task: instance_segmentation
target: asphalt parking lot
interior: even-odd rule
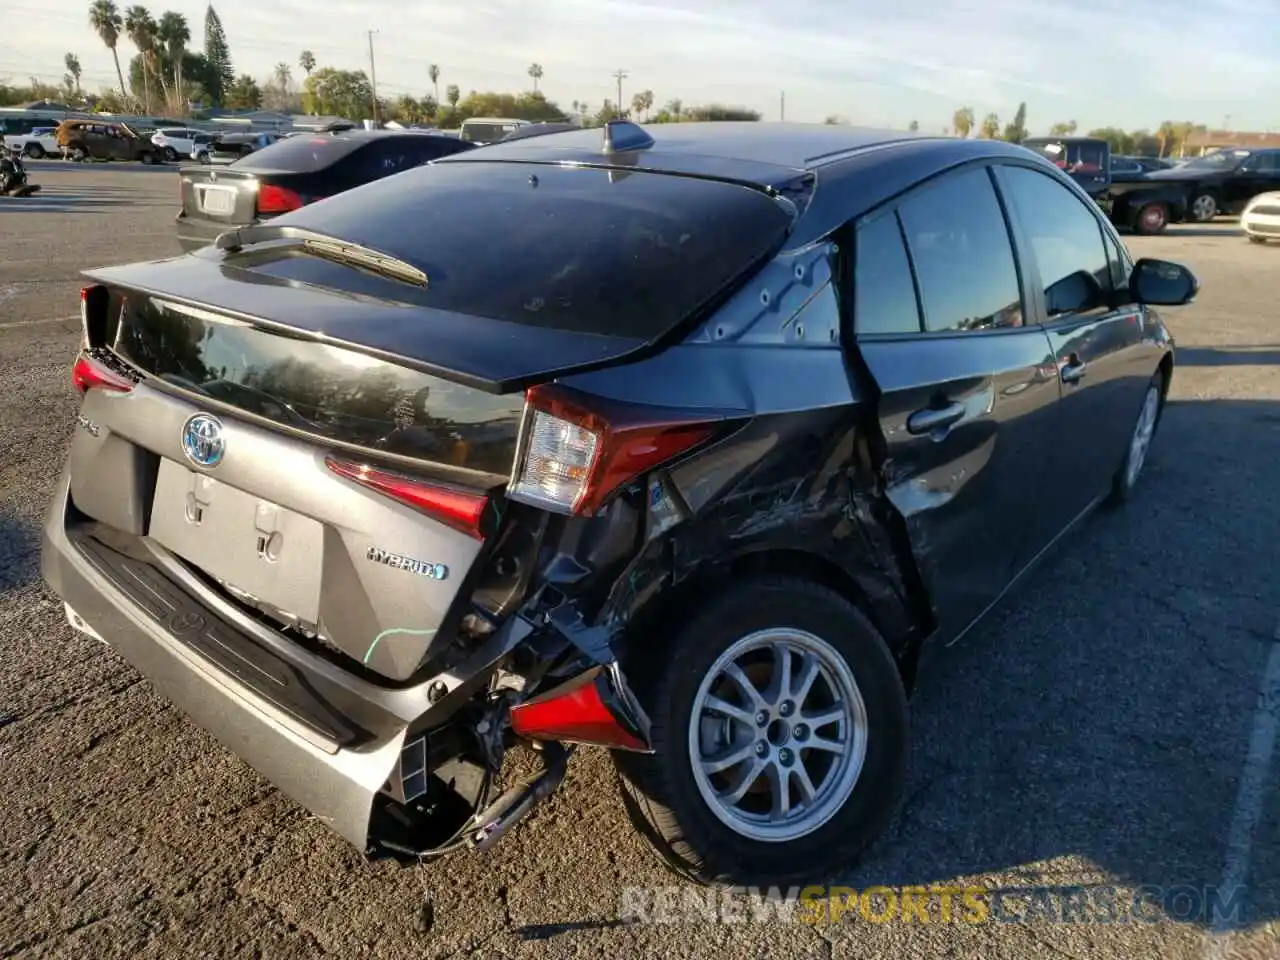
[[[986,623],[954,647],[930,651],[913,705],[913,764],[904,805],[885,837],[838,883],[1002,888],[1067,887],[1205,891],[1243,886],[1241,921],[1215,929],[1201,918],[1180,919],[1175,897],[1121,923],[1058,923],[1042,915],[1013,922],[870,922],[853,911],[838,924],[672,922],[622,923],[633,888],[677,886],[626,823],[604,754],[580,753],[561,792],[488,855],[461,855],[414,871],[369,864],[156,696],[122,659],[66,627],[61,606],[38,579],[39,525],[69,437],[77,402],[68,374],[78,344],[78,271],[94,266],[174,255],[175,168],[30,163],[41,196],[0,202],[0,726],[0,957],[519,957],[523,956],[1099,958],[1280,957],[1280,797],[1271,758],[1280,711],[1280,318],[1276,300],[1280,245],[1248,245],[1230,221],[1128,240],[1134,254],[1181,260],[1198,273],[1203,291],[1196,304],[1164,313],[1178,341],[1178,364],[1169,404],[1136,502],[1092,518]],[[425,933],[414,923],[425,896],[435,904],[435,925]]]

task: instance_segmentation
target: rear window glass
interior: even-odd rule
[[[792,221],[781,205],[748,187],[660,174],[502,162],[444,162],[405,171],[277,219],[272,223],[309,227],[405,261],[428,275],[426,290],[388,282],[378,293],[446,311],[559,330],[645,339],[662,335],[728,287],[781,243]],[[257,269],[272,275],[362,293],[372,293],[357,270],[310,257],[283,257],[260,264]]]
[[[282,169],[299,173],[313,172],[326,168],[368,143],[367,139],[354,139],[322,134],[305,135],[283,138],[257,151],[238,163],[238,167],[244,169]]]
[[[1069,173],[1094,173],[1103,172],[1107,162],[1105,145],[1101,143],[1087,142],[1050,142],[1029,143],[1025,144],[1048,159],[1061,169]]]

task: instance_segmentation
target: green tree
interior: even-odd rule
[[[538,85],[545,72],[541,64],[535,62],[530,65],[527,71],[533,82],[533,88],[534,92],[538,92]]]
[[[999,117],[994,113],[989,113],[984,118],[978,132],[979,138],[990,139],[998,138],[1000,131]]]
[[[919,122],[913,119],[909,122],[908,129],[910,132],[919,132]]]
[[[162,46],[167,56],[172,83],[169,96],[169,108],[175,112],[183,109],[182,70],[187,45],[190,40],[190,30],[185,17],[181,14],[173,11],[164,11],[157,24],[157,40]]]
[[[761,121],[761,113],[744,107],[718,104],[701,105],[684,109],[684,117],[690,121]]]
[[[358,120],[364,117],[372,100],[372,88],[365,71],[349,71],[326,67],[319,67],[308,76],[304,84],[304,105],[308,113],[333,115],[352,120]]]
[[[440,69],[439,65],[434,63],[429,65],[428,71],[428,75],[433,87],[433,98],[438,105],[440,99],[439,94],[439,85]]]
[[[116,69],[122,97],[127,96],[123,74],[120,65],[117,47],[120,34],[123,28],[123,20],[114,0],[93,0],[89,14],[89,22],[112,54]]]
[[[294,92],[292,73],[290,65],[285,62],[278,62],[273,69],[272,76],[262,88],[262,107],[284,113],[293,113],[300,112],[302,108],[300,99]]]
[[[446,97],[452,110],[456,110],[461,97],[460,89],[457,84],[452,84],[446,87]]]
[[[148,113],[152,112],[151,81],[156,65],[157,25],[147,8],[134,4],[126,9],[124,17],[125,31],[142,58],[142,69],[141,73],[144,109]],[[137,87],[131,64],[130,76],[133,93],[137,97]]]
[[[211,65],[218,82],[218,89],[207,91],[216,103],[220,103],[235,80],[233,65],[224,29],[219,17],[210,3],[205,11],[204,32],[204,55]]]
[[[831,114],[825,117],[823,123],[826,125],[848,125],[848,119],[840,115]]]
[[[1013,121],[1004,128],[1003,140],[1013,143],[1019,143],[1027,137],[1026,122],[1026,104],[1023,102],[1018,105]]]
[[[74,92],[78,97],[81,92],[81,84],[82,68],[79,60],[76,54],[69,52],[64,55],[64,62],[68,75],[72,78],[73,84]]]
[[[1113,127],[1091,129],[1086,136],[1092,138],[1104,140],[1109,144],[1112,153],[1121,154],[1128,154],[1132,152],[1133,146],[1133,139],[1129,133],[1119,128]]]
[[[1066,122],[1058,122],[1053,124],[1050,128],[1049,133],[1053,136],[1069,136],[1075,134],[1077,129],[1077,123],[1074,119]]]
[[[303,50],[299,59],[299,64],[302,68],[306,77],[309,77],[316,66],[316,59],[311,50]]]
[[[633,114],[638,118],[643,114],[647,117],[652,109],[654,104],[654,93],[650,90],[644,90],[635,94],[632,99]]]
[[[959,108],[953,115],[952,125],[958,137],[963,138],[967,138],[974,127],[975,121],[975,115],[972,108],[967,106]]]
[[[261,107],[263,95],[261,90],[253,77],[247,74],[243,74],[235,78],[225,93],[224,105],[231,109],[257,109]]]

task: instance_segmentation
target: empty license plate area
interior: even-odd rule
[[[236,190],[232,187],[196,185],[196,194],[201,212],[218,215],[229,215],[233,213],[235,208]]]
[[[173,461],[161,459],[152,506],[149,536],[167,549],[227,585],[308,624],[317,624],[323,559],[324,528],[322,523],[230,486],[207,475],[196,473]]]

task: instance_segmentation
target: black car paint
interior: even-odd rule
[[[175,221],[180,245],[185,253],[206,246],[231,227],[259,221],[263,217],[257,211],[257,197],[261,184],[271,184],[296,192],[305,204],[352,189],[372,181],[364,159],[368,150],[379,149],[378,144],[400,142],[412,136],[414,145],[431,145],[422,162],[474,148],[453,138],[427,134],[384,131],[343,130],[333,133],[303,134],[299,136],[351,141],[358,145],[336,157],[331,165],[299,172],[284,163],[272,167],[265,159],[274,155],[269,146],[250,151],[258,162],[252,170],[235,164],[223,166],[200,164],[186,165],[178,169],[182,207]],[[210,183],[233,187],[237,190],[234,211],[226,216],[201,214],[195,201],[197,185]],[[229,135],[221,142],[234,144],[233,137],[239,137],[247,146],[252,144],[252,135]]]
[[[933,178],[963,167],[1012,164],[1041,170],[1086,203],[1089,197],[1051,164],[1018,147],[993,141],[858,139],[857,135],[810,131],[790,139],[775,124],[727,133],[728,146],[706,131],[657,132],[650,151],[608,158],[590,154],[585,134],[567,134],[503,144],[441,162],[576,162],[781,185],[812,175],[818,180],[783,250],[677,344],[656,352],[605,347],[596,369],[558,374],[560,386],[622,404],[740,412],[738,429],[708,449],[623,490],[601,518],[552,518],[552,530],[525,538],[526,562],[537,562],[539,578],[560,588],[616,649],[651,641],[641,628],[726,576],[761,570],[805,572],[868,607],[909,675],[921,637],[955,640],[1097,499],[1125,452],[1119,433],[1130,425],[1155,371],[1172,368],[1172,343],[1154,310],[1120,301],[1102,315],[1046,318],[1028,246],[1014,227],[1011,242],[1020,268],[1025,326],[956,333],[860,337],[851,310],[849,259],[855,222]],[[161,264],[97,271],[95,278],[275,322],[303,337],[321,333],[459,380],[509,386],[519,375],[509,355],[529,351],[547,358],[569,349],[589,364],[590,343],[540,330],[526,338],[478,336],[474,319],[414,312],[404,324],[404,307],[324,294],[288,283],[242,280],[204,255]],[[960,403],[965,416],[933,437],[903,436],[905,416],[932,403]],[[1062,373],[1083,355],[1097,374],[1067,388]],[[1098,216],[1099,229],[1121,259],[1121,273],[1130,266],[1112,229]],[[511,523],[535,523],[529,511],[513,510]],[[524,359],[524,375],[546,361]],[[431,338],[416,333],[430,319]]]
[[[1149,173],[1147,180],[1179,194],[1188,205],[1198,196],[1209,194],[1215,197],[1220,213],[1240,213],[1256,194],[1280,189],[1280,149],[1242,149],[1243,156],[1219,170],[1198,165],[1195,161],[1170,169]],[[1235,150],[1229,148],[1220,152],[1229,155],[1236,154]]]

